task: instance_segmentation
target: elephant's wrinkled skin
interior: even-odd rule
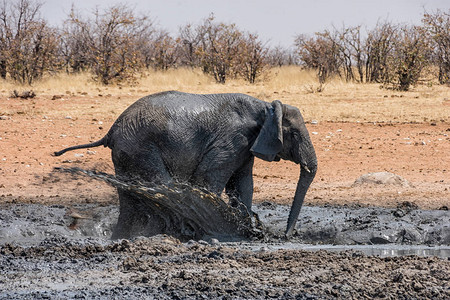
[[[316,154],[301,114],[297,108],[283,104],[278,100],[268,103],[244,94],[219,94],[199,95],[172,91],[150,95],[142,98],[133,104],[121,114],[104,138],[94,143],[71,147],[55,153],[56,157],[70,150],[104,145],[112,149],[112,157],[117,176],[139,178],[145,181],[168,184],[174,181],[184,182],[205,188],[214,193],[220,194],[224,190],[230,198],[241,202],[251,211],[253,188],[252,169],[255,156],[267,161],[289,160],[301,165],[300,177],[288,220],[286,234],[290,235],[294,228],[306,193],[316,173],[317,167]],[[135,234],[133,230],[139,222],[149,218],[148,213],[141,218],[137,217],[140,210],[136,196],[119,189],[120,213],[117,228],[112,238],[125,238]],[[155,233],[164,232],[164,224],[156,225]]]

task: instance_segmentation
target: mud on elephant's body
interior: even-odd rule
[[[317,161],[314,149],[300,111],[296,108],[277,101],[268,103],[243,94],[221,94],[199,95],[172,91],[147,96],[140,99],[123,112],[113,125],[105,137],[95,143],[71,147],[55,153],[60,155],[67,151],[77,149],[103,145],[112,149],[112,156],[117,176],[139,178],[145,181],[167,184],[174,182],[183,182],[202,187],[218,195],[224,190],[230,198],[243,203],[250,212],[253,194],[252,170],[255,156],[267,161],[289,160],[301,165],[300,177],[288,220],[286,234],[291,234],[294,228],[306,193],[315,175],[317,168]],[[133,228],[139,228],[142,222],[149,222],[152,218],[147,211],[140,216],[139,197],[119,189],[120,215],[113,237],[117,238],[128,237],[136,233]],[[154,233],[164,232],[164,219],[154,223]]]

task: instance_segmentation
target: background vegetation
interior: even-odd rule
[[[347,82],[362,83],[378,83],[385,87],[405,91],[422,79],[430,81],[437,80],[441,84],[450,84],[450,11],[424,12],[421,27],[381,20],[373,29],[360,26],[327,29],[310,36],[299,34],[291,48],[271,47],[259,38],[258,34],[245,31],[232,24],[217,22],[212,14],[197,24],[185,24],[180,26],[178,34],[173,36],[163,29],[157,28],[148,16],[140,15],[124,4],[98,9],[91,14],[81,13],[74,6],[60,29],[52,27],[40,15],[41,3],[34,0],[14,0],[0,3],[0,77],[18,83],[30,85],[46,76],[63,72],[70,74],[89,72],[93,80],[104,85],[117,84],[135,85],[149,70],[160,71],[182,68],[199,69],[219,83],[239,78],[253,84],[273,73],[268,71],[272,68],[289,65],[297,65],[314,72],[319,80],[319,86],[311,86],[311,92],[320,92],[331,77],[339,77]]]

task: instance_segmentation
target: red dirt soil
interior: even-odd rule
[[[320,123],[307,125],[319,160],[319,171],[305,201],[306,205],[322,204],[363,205],[393,207],[404,201],[409,201],[425,209],[437,209],[450,205],[450,137],[450,124],[444,123],[399,124],[373,123]],[[87,113],[69,117],[48,117],[41,113],[30,113],[18,109],[27,100],[11,99],[1,103],[3,111],[16,111],[0,117],[0,203],[81,203],[85,202],[108,203],[117,201],[115,190],[103,183],[86,178],[74,178],[54,172],[52,168],[77,166],[82,168],[114,173],[109,149],[101,147],[69,152],[59,157],[52,157],[52,153],[68,146],[87,143],[100,139],[107,131],[117,117],[118,113],[111,113],[100,121]],[[254,170],[255,188],[255,201],[269,201],[286,204],[291,203],[299,174],[299,167],[291,162],[270,163],[257,160]],[[353,186],[354,181],[364,173],[387,171],[402,176],[411,183],[409,187],[389,185],[373,185]],[[50,107],[60,100],[33,99],[39,108]],[[76,106],[77,97],[70,100]]]

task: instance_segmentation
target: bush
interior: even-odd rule
[[[72,44],[73,48],[68,51],[67,61],[72,64],[72,69],[76,71],[86,62],[94,75],[94,79],[105,85],[116,82],[133,82],[141,71],[144,65],[144,61],[142,58],[142,50],[139,46],[145,45],[145,40],[151,33],[151,23],[147,17],[136,17],[133,11],[125,5],[120,4],[111,7],[103,11],[96,10],[91,18],[84,19],[72,9],[71,13],[67,21],[70,25],[65,34],[65,39],[70,42],[65,43],[68,45]],[[84,50],[81,54],[76,51],[79,49]]]
[[[429,49],[427,41],[421,29],[417,27],[404,26],[398,32],[395,43],[393,45],[392,55],[388,58],[388,64],[392,66],[392,68],[385,80],[385,84],[391,85],[395,88],[402,91],[407,91],[411,85],[415,85],[419,79],[420,76],[423,69],[427,63],[427,56],[429,56]]]
[[[433,51],[433,62],[437,65],[439,70],[438,75],[438,79],[441,84],[450,83],[450,10],[446,12],[438,10],[433,13],[425,13],[423,20],[424,27],[431,43]]]
[[[14,3],[1,2],[0,7],[0,77],[5,78],[9,75],[14,80],[23,84],[31,84],[37,79],[41,78],[47,72],[57,69],[60,64],[58,57],[58,44],[59,36],[57,30],[48,26],[46,21],[39,17],[40,4],[27,0],[21,0]]]
[[[193,65],[197,64],[202,68],[203,72],[212,76],[219,83],[225,83],[229,77],[241,77],[251,83],[255,83],[257,79],[263,74],[267,66],[267,58],[268,48],[259,39],[258,35],[242,32],[235,24],[215,23],[213,14],[194,29],[191,25],[187,25],[180,30],[180,39],[179,37],[181,55],[188,65]]]

